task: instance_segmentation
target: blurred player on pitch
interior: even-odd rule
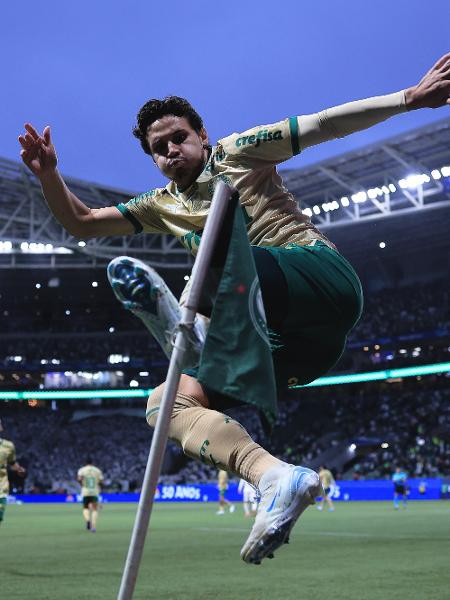
[[[324,503],[326,502],[328,507],[329,512],[333,512],[335,510],[331,498],[336,484],[333,476],[330,470],[328,470],[325,466],[321,466],[319,470],[319,477],[323,487],[324,493],[320,502],[317,506],[317,510],[321,511],[323,510]]]
[[[228,507],[230,513],[233,513],[235,510],[235,506],[229,501],[225,498],[225,494],[228,488],[228,475],[227,471],[223,470],[219,470],[218,475],[219,504],[219,508],[216,514],[219,515],[223,515],[225,512],[225,508]]]
[[[243,503],[244,515],[246,518],[251,517],[255,517],[257,510],[257,491],[253,486],[243,479],[239,481],[238,492],[243,495]]]
[[[3,521],[9,492],[9,483],[7,471],[8,467],[21,475],[25,475],[25,470],[16,460],[15,448],[14,444],[10,441],[0,438],[0,525]],[[0,419],[0,433],[4,430]]]
[[[393,483],[394,487],[394,507],[397,511],[399,508],[399,501],[401,498],[403,508],[406,509],[407,507],[407,496],[408,492],[407,485],[407,474],[399,467],[397,467],[391,479]]]
[[[86,461],[86,465],[79,469],[77,478],[82,487],[81,491],[83,506],[83,517],[86,523],[86,528],[92,532],[96,532],[97,519],[98,515],[98,498],[100,494],[100,485],[103,480],[103,475],[100,469],[92,464],[92,460],[89,456]]]

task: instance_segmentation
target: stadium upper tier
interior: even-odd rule
[[[395,238],[397,244],[413,238],[417,244],[424,242],[437,246],[448,246],[448,220],[450,213],[450,119],[444,119],[433,124],[302,169],[282,170],[282,176],[286,185],[296,198],[299,204],[352,261],[354,253],[364,256],[381,237]],[[65,232],[50,214],[43,198],[38,180],[19,162],[0,158],[0,268],[58,267],[67,268],[103,266],[113,257],[123,253],[136,256],[159,268],[168,269],[188,268],[192,263],[192,258],[176,240],[166,235],[145,235],[103,238],[81,242]],[[67,177],[67,182],[72,191],[91,207],[114,205],[133,197],[135,193]],[[344,225],[353,225],[351,237]],[[409,221],[391,218],[399,215],[407,217]]]

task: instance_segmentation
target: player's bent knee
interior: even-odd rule
[[[164,384],[161,384],[153,390],[148,399],[146,413],[146,419],[149,425],[154,428],[157,420],[164,391]],[[172,420],[182,411],[189,408],[199,408],[203,407],[202,401],[190,395],[178,392],[176,397],[172,414]]]
[[[156,424],[157,416],[159,411],[164,389],[164,384],[161,384],[155,388],[149,396],[148,399],[146,413],[146,419],[149,425],[154,428]]]

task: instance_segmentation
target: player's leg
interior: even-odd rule
[[[316,510],[322,511],[324,506],[325,497],[325,493],[323,493],[320,500],[317,504],[316,508],[318,509]]]
[[[86,525],[86,529],[90,530],[91,528],[91,518],[89,504],[89,498],[87,497],[83,497],[83,507],[82,514]]]
[[[396,511],[399,507],[399,495],[397,491],[394,491],[394,509],[396,509]]]
[[[402,497],[402,504],[404,509],[408,508],[407,507],[407,490],[405,489],[403,494]]]
[[[179,443],[187,455],[233,473],[250,483],[260,491],[261,501],[255,525],[242,551],[242,558],[247,562],[259,563],[264,557],[273,555],[273,551],[285,541],[293,525],[305,508],[314,502],[315,497],[319,494],[320,484],[318,475],[309,469],[286,464],[276,458],[254,441],[247,432],[238,422],[223,414],[209,408],[209,401],[202,387],[193,377],[182,375],[169,429],[169,438]],[[153,391],[149,398],[147,409],[147,420],[151,426],[155,426],[163,391],[163,384]]]
[[[0,497],[0,524],[4,521],[4,517],[6,509],[7,499],[6,497]]]
[[[325,496],[325,498],[328,508],[329,511],[332,512],[334,511],[334,506],[330,496],[330,492],[327,492]]]
[[[91,531],[96,533],[98,514],[98,502],[94,501],[92,503],[91,501],[89,508],[90,508],[91,516]]]
[[[219,507],[217,512],[216,513],[217,515],[221,515],[225,514],[225,510],[224,493],[225,493],[223,489],[219,489]]]
[[[174,332],[181,318],[181,311],[178,301],[162,279],[156,271],[138,259],[122,256],[115,259],[109,263],[107,272],[109,281],[116,296],[123,306],[137,316],[160,345],[167,357],[171,355]],[[198,316],[195,322],[186,362],[193,365],[197,362],[205,337],[205,320]]]

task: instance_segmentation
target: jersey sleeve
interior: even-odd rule
[[[136,234],[141,232],[152,233],[171,233],[159,215],[155,207],[155,202],[156,198],[163,190],[156,189],[142,194],[129,200],[128,202],[117,205],[118,210],[130,221],[134,228]]]
[[[240,162],[251,168],[257,168],[275,165],[289,159],[300,152],[299,131],[298,117],[292,117],[267,125],[258,126],[241,133],[235,133],[220,140],[218,145],[222,148],[227,160],[233,162]]]

